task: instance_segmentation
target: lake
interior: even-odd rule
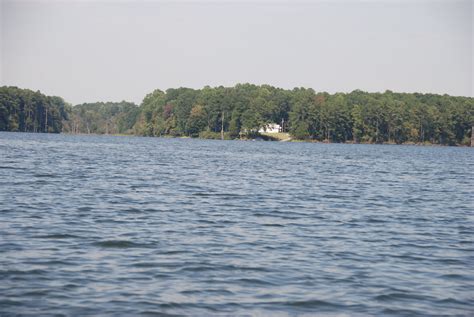
[[[0,315],[78,315],[123,316],[224,315],[291,316],[298,315],[361,316],[418,316],[473,315],[474,285],[474,148],[264,142],[14,133],[0,133]]]

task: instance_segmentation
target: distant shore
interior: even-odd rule
[[[54,134],[85,136],[102,136],[125,137],[139,137],[154,138],[177,139],[191,139],[210,140],[233,141],[251,141],[274,142],[308,143],[331,144],[348,144],[355,145],[353,144],[370,145],[393,145],[416,146],[443,147],[473,147],[473,146],[462,144],[454,144],[450,145],[427,142],[422,143],[408,142],[401,143],[389,142],[376,143],[372,142],[356,142],[352,141],[340,142],[334,142],[305,139],[296,139],[292,138],[284,139],[279,139],[276,137],[272,137],[271,134],[262,134],[263,137],[247,138],[238,138],[232,139],[226,138],[223,140],[220,138],[208,138],[184,136],[173,136],[169,135],[155,136],[146,136],[131,134],[121,134],[85,133],[76,133],[62,132],[60,133],[51,133]],[[0,131],[3,132],[8,132],[19,133],[14,131]]]
[[[337,93],[317,92],[310,88],[284,89],[267,85],[256,85],[246,83],[228,87],[205,87],[201,89],[183,88],[171,88],[164,91],[157,89],[146,95],[140,105],[125,101],[84,103],[73,107],[60,97],[44,95],[40,92],[14,87],[0,87],[0,131],[89,133],[151,136],[196,137],[207,139],[259,139],[289,142],[301,141],[331,143],[447,145],[474,145],[473,131],[474,127],[474,98],[469,97],[414,93],[399,93],[388,90],[382,93],[373,93],[356,90],[349,93]]]

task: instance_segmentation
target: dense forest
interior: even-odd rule
[[[47,96],[39,92],[35,92],[27,89],[21,89],[14,87],[0,87],[0,131],[38,132],[47,132],[58,133],[62,131],[63,127],[62,125],[65,120],[68,120],[68,115],[70,108],[61,97]]]
[[[132,129],[135,123],[140,111],[136,104],[123,101],[118,103],[108,102],[90,103],[86,103],[74,106],[71,110],[69,116],[69,120],[66,121],[63,128],[63,132],[70,133],[79,133],[88,134],[92,133],[97,134],[129,134],[134,133]]]
[[[201,89],[180,88],[163,91],[156,90],[145,96],[140,106],[125,101],[118,103],[90,103],[69,107],[60,97],[48,97],[36,92],[10,87],[2,87],[0,91],[0,130],[46,132],[132,134],[146,136],[182,136],[231,139],[257,137],[261,128],[273,123],[281,125],[283,132],[287,132],[295,139],[331,142],[380,143],[426,143],[450,145],[469,145],[474,118],[474,98],[431,94],[386,92],[382,93],[370,93],[357,90],[350,93],[317,93],[313,89],[301,88],[286,90],[266,85],[238,84],[233,87],[205,87]]]

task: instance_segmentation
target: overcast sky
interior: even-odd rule
[[[454,95],[473,96],[473,27],[473,1],[247,1],[35,1],[17,1],[1,0],[1,55],[0,74],[1,85],[12,85],[61,96],[71,103],[130,100],[139,104],[145,95],[157,88],[162,89],[181,87],[232,86],[237,83],[269,84],[283,88],[310,87],[317,91],[348,92],[357,89],[372,91],[429,92]]]

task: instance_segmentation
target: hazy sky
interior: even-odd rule
[[[146,94],[154,90],[180,87],[231,86],[240,82],[265,83],[284,88],[299,86],[310,87],[317,91],[348,92],[357,89],[372,91],[428,92],[457,95],[473,96],[473,44],[473,1],[213,1],[18,1],[0,0],[1,38],[0,85],[13,85],[63,97],[70,103],[129,100],[139,103]]]

